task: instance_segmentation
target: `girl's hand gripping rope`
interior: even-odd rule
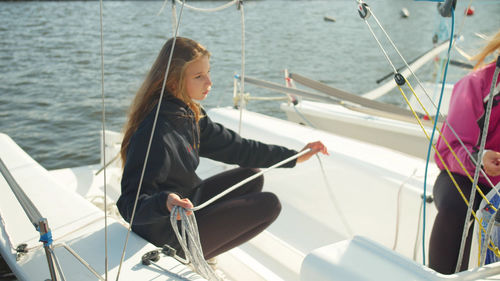
[[[191,201],[187,198],[181,199],[178,195],[174,193],[170,193],[167,199],[166,205],[169,211],[172,212],[172,208],[175,206],[179,206],[187,210],[191,210],[194,207]],[[192,214],[192,211],[187,211],[186,213],[188,216]],[[180,220],[180,214],[177,215],[177,220]]]
[[[296,162],[299,163],[306,161],[319,152],[320,152],[325,155],[329,155],[329,154],[325,145],[320,141],[315,141],[317,142],[312,142],[307,144],[301,151],[303,151],[309,148],[310,150],[311,151],[299,157]]]

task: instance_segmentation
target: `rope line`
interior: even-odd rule
[[[213,197],[202,204],[193,208],[189,209],[191,211],[197,211],[207,206],[232,191],[269,171],[300,157],[301,156],[310,152],[312,148],[308,148],[292,156],[273,165],[243,180],[236,184],[235,184],[224,191]]]
[[[316,154],[322,173],[322,174],[325,184],[327,190],[334,207],[338,214],[349,236],[349,237],[353,237],[353,233],[354,233],[348,222],[348,221],[339,206],[338,201],[332,191],[331,185],[326,175],[321,159],[318,154]]]
[[[392,249],[395,250],[397,246],[399,237],[400,216],[401,204],[401,193],[403,188],[408,181],[416,174],[417,170],[415,168],[411,175],[406,178],[400,185],[398,189],[396,204],[396,215],[395,222],[396,220],[395,227],[395,236]],[[417,237],[418,235],[418,230],[417,232]]]
[[[221,280],[207,262],[204,257],[197,224],[194,213],[190,215],[187,215],[186,210],[179,206],[174,206],[171,211],[170,220],[172,227],[182,249],[183,249],[187,263],[191,263],[198,274],[209,280]],[[177,217],[180,216],[181,232],[178,228]]]

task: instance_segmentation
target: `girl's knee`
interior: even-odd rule
[[[282,206],[278,197],[273,193],[267,192],[263,192],[262,194],[263,198],[262,207],[266,209],[268,213],[268,215],[272,220],[273,221],[277,218],[281,211],[282,207]]]
[[[258,192],[262,191],[264,183],[264,176],[262,175],[258,176],[258,177],[247,183],[247,185],[251,185],[251,190]],[[244,168],[245,173],[247,173],[248,174],[244,176],[247,178],[253,176],[257,174],[261,171],[259,168]]]

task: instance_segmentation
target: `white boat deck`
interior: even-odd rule
[[[218,257],[218,265],[229,280],[428,280],[488,280],[499,277],[500,266],[493,264],[482,268],[448,276],[439,274],[421,264],[421,227],[420,214],[424,163],[421,159],[409,156],[384,148],[342,137],[274,118],[244,111],[242,136],[282,145],[299,150],[309,141],[321,140],[328,146],[331,157],[321,157],[321,164],[314,158],[291,169],[277,169],[266,173],[264,189],[276,193],[282,202],[283,208],[278,220],[264,232],[247,243]],[[104,274],[104,231],[103,212],[88,200],[98,205],[102,203],[103,173],[94,176],[100,165],[63,169],[48,172],[33,160],[7,136],[0,134],[0,156],[7,164],[16,179],[44,216],[48,217],[56,244],[64,242],[90,263],[100,276]],[[41,248],[33,249],[16,263],[12,247],[25,242],[31,247],[39,245],[37,233],[22,212],[21,208],[2,179],[0,183],[1,253],[20,280],[36,280],[49,277],[45,258]],[[140,263],[142,254],[156,248],[132,233],[122,272],[121,280],[200,280],[198,276],[172,258],[162,257],[158,266],[145,266]],[[109,277],[115,277],[126,229],[119,218],[111,212],[108,231],[109,243]],[[97,280],[94,276],[62,248],[56,248],[66,272],[76,272],[82,278],[70,280]],[[237,131],[239,111],[220,107],[207,112],[211,119]],[[115,202],[119,192],[120,162],[110,164],[107,174],[109,203]],[[232,167],[204,159],[198,171],[203,178]],[[432,203],[427,205],[427,232],[431,227],[435,211]],[[107,158],[111,159],[118,151],[119,144],[107,145]],[[433,183],[438,171],[432,167],[428,183]],[[182,278],[166,273],[165,268],[182,276]],[[322,167],[329,185],[325,184]],[[113,140],[112,133],[106,139]]]
[[[0,133],[0,157],[6,165],[15,179],[42,215],[47,218],[54,242],[55,251],[65,275],[70,280],[99,280],[96,276],[84,266],[61,245],[67,245],[83,259],[101,276],[105,275],[104,213],[98,208],[74,192],[63,187],[42,167],[30,157],[6,135]],[[31,223],[18,202],[4,178],[0,176],[0,213],[1,219],[0,248],[2,256],[19,280],[43,280],[50,279],[46,257],[41,242],[38,242],[40,236]],[[173,280],[181,280],[185,278],[192,280],[204,280],[189,269],[172,258],[168,257],[161,258],[156,266],[145,266],[140,263],[142,255],[157,248],[131,232],[120,276],[120,280],[152,280],[171,275]],[[108,278],[116,279],[127,228],[119,222],[109,217],[107,230],[108,240]],[[28,244],[29,252],[17,261],[15,248],[22,243]]]

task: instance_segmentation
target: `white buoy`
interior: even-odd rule
[[[402,8],[400,13],[402,18],[406,18],[409,17],[410,14],[407,8]]]

